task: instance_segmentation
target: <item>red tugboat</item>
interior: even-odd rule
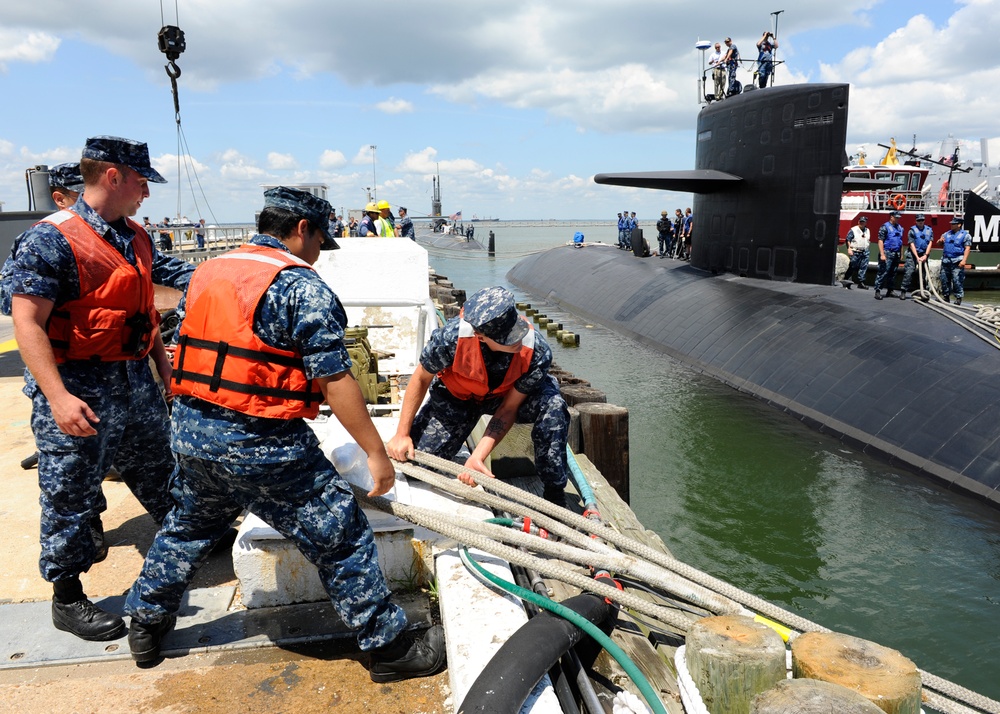
[[[943,167],[952,172],[965,172],[969,170],[957,166],[957,157],[935,160],[908,152],[897,151],[895,140],[891,138],[889,146],[881,145],[887,150],[881,164],[866,164],[864,152],[859,153],[857,163],[844,167],[845,189],[841,204],[839,234],[842,240],[862,215],[866,216],[874,238],[879,227],[887,222],[891,211],[898,211],[902,214],[900,220],[905,236],[915,223],[915,216],[922,213],[937,239],[949,229],[952,217],[957,214],[965,217],[969,192],[962,190],[949,190],[950,179],[944,182],[939,191],[934,192],[927,181],[932,165]],[[899,159],[900,154],[911,157],[902,164]],[[967,223],[966,228],[972,231],[973,227]]]

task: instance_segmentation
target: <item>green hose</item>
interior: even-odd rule
[[[466,566],[480,577],[495,585],[499,588],[567,620],[582,630],[601,645],[614,658],[636,685],[642,695],[655,714],[667,714],[666,710],[647,679],[625,652],[608,636],[595,625],[574,611],[545,597],[496,576],[484,569],[469,555],[467,547],[463,545],[460,549],[461,559]]]

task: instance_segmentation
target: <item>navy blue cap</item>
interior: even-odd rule
[[[49,184],[51,188],[62,188],[79,193],[84,190],[84,182],[80,170],[79,162],[74,162],[70,163],[65,163],[54,166],[49,169]]]
[[[898,211],[896,211],[895,210],[890,212],[889,216],[891,217],[900,218],[902,214]]]
[[[925,220],[925,215],[922,213],[915,215],[915,220],[917,221],[921,221]]]
[[[862,215],[858,220],[859,224],[861,222],[867,222],[868,220],[866,216]]]
[[[514,297],[511,292],[498,286],[481,289],[468,297],[463,307],[463,318],[478,332],[502,345],[513,345],[522,340],[529,328],[528,323],[520,317],[517,311]]]
[[[87,139],[82,155],[83,158],[123,165],[127,166],[154,183],[166,183],[167,181],[151,166],[147,144],[123,138],[110,136],[100,136]]]
[[[961,217],[957,215],[955,215],[950,222],[952,224],[960,224],[964,223],[964,219]]]
[[[270,207],[284,209],[308,221],[319,229],[324,235],[322,249],[327,250],[340,248],[329,231],[329,216],[333,209],[328,201],[303,190],[283,186],[279,186],[264,191],[265,200],[264,208]]]

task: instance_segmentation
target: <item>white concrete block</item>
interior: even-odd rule
[[[329,599],[320,581],[316,567],[306,559],[292,542],[285,539],[254,515],[248,514],[244,520],[232,552],[235,573],[240,583],[242,602],[249,609],[305,602],[315,602]],[[382,532],[375,535],[379,566],[387,580],[391,589],[395,591],[411,589],[426,582],[428,574],[412,543],[414,533],[409,529]]]

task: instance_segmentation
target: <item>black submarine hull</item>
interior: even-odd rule
[[[595,244],[583,248],[559,247],[523,259],[506,275],[509,281],[525,291],[653,347],[741,391],[748,392],[855,448],[1000,506],[1000,351],[914,300],[872,300],[873,292],[718,274],[673,260],[640,259],[612,247]]]

